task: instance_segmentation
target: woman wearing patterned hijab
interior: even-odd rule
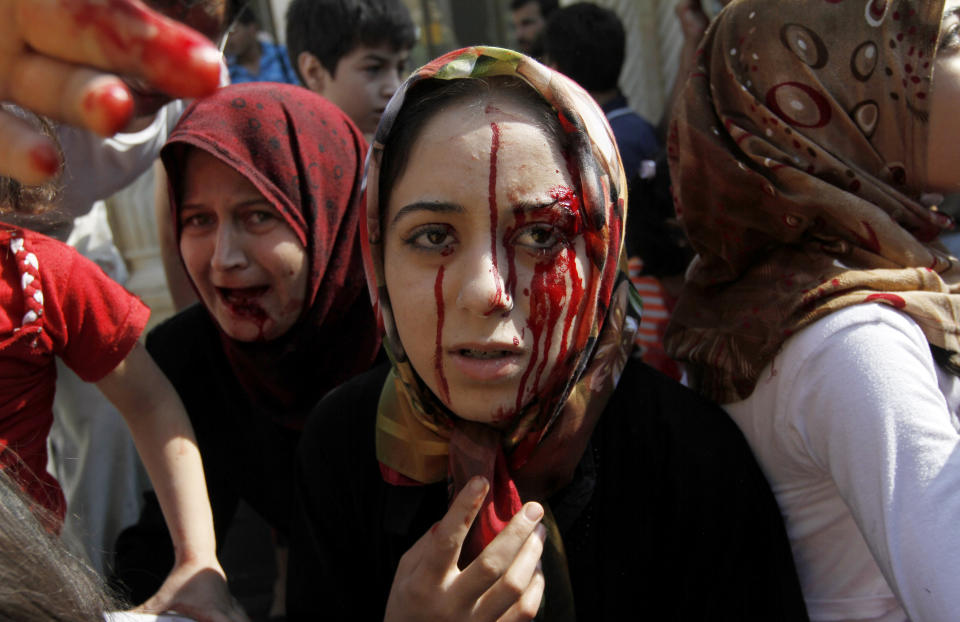
[[[699,65],[675,114],[669,145],[678,212],[697,253],[666,340],[671,354],[687,361],[694,387],[724,405],[744,431],[765,470],[784,513],[811,617],[816,620],[954,620],[960,607],[956,578],[960,570],[960,541],[955,528],[960,516],[960,437],[957,432],[960,275],[957,262],[934,239],[952,222],[933,207],[929,194],[958,190],[960,75],[960,23],[956,1],[900,0],[849,2],[744,0],[727,7],[705,37]]]
[[[707,402],[629,357],[639,312],[625,274],[622,236],[626,215],[624,176],[609,127],[594,101],[570,80],[515,52],[480,46],[453,52],[418,70],[395,95],[378,128],[367,170],[366,267],[391,362],[340,387],[321,403],[301,439],[297,487],[299,502],[291,548],[288,617],[387,620],[531,619],[560,620],[613,620],[632,608],[656,619],[806,619],[777,509],[757,467],[732,423]]]
[[[181,260],[201,301],[152,330],[146,347],[177,390],[195,427],[207,477],[218,539],[220,543],[241,498],[282,535],[288,534],[292,509],[293,453],[308,412],[330,389],[371,365],[379,347],[377,327],[364,279],[359,232],[361,185],[366,143],[357,129],[334,104],[302,88],[275,84],[268,87],[247,84],[231,86],[197,102],[186,111],[161,153],[170,183],[171,206]],[[136,592],[148,590],[154,574],[173,557],[165,532],[155,533],[156,507],[149,503],[138,525],[120,536],[118,576]]]

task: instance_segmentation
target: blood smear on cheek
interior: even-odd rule
[[[571,247],[566,249],[563,255],[563,260],[566,265],[565,273],[570,276],[571,290],[570,297],[567,303],[567,313],[564,324],[560,349],[557,362],[562,364],[566,358],[568,349],[568,336],[575,320],[580,314],[580,308],[585,292],[583,285],[583,280],[579,272],[576,260],[575,248]],[[575,348],[580,344],[574,344]]]
[[[546,366],[552,344],[554,329],[560,320],[566,296],[565,267],[558,255],[536,264],[530,286],[530,307],[526,325],[531,329],[533,343],[531,355],[528,365],[521,378],[516,399],[516,409],[518,413],[523,404],[523,400],[527,384],[534,369],[538,368],[531,387],[535,394],[540,388],[541,376]]]

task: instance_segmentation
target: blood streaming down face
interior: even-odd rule
[[[570,373],[568,362],[590,278],[578,198],[563,153],[523,105],[506,98],[492,106],[469,101],[448,107],[427,122],[413,146],[405,170],[393,186],[384,223],[386,282],[397,329],[411,364],[430,389],[459,416],[475,421],[494,422],[509,418],[534,397],[556,388]]]

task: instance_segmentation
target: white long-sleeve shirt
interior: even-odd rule
[[[882,304],[863,304],[840,310],[803,329],[786,342],[774,361],[765,368],[754,392],[748,399],[724,406],[743,431],[769,479],[784,516],[811,619],[815,621],[873,620],[877,621],[954,622],[960,619],[960,438],[957,414],[960,403],[960,379],[939,368],[918,325],[908,316]]]

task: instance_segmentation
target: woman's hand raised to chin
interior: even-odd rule
[[[145,7],[139,0],[0,0],[0,101],[12,102],[35,113],[110,136],[126,126],[133,111],[133,96],[117,75],[122,75],[173,97],[195,97],[211,93],[219,84],[220,52],[202,35]],[[40,183],[55,174],[59,166],[59,155],[51,142],[15,116],[0,110],[0,175],[11,176],[26,184]]]
[[[534,502],[525,504],[498,536],[461,572],[457,564],[463,544],[490,486],[483,477],[474,477],[456,497],[444,517],[416,542],[401,558],[388,599],[385,622],[404,622],[417,620],[494,621],[508,622],[534,619],[538,611],[545,585],[539,562],[543,549],[545,529],[540,523],[544,512],[542,506]]]

